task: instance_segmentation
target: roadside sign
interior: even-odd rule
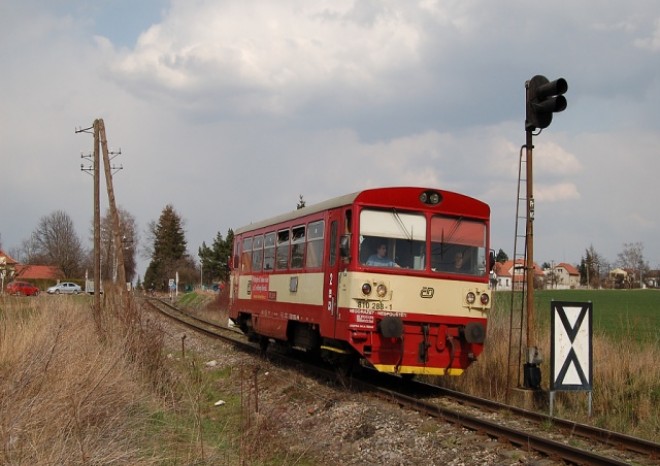
[[[552,415],[553,396],[555,391],[589,391],[589,412],[591,412],[591,393],[593,385],[592,321],[593,307],[592,302],[568,302],[552,301],[551,332],[551,369],[552,379],[550,388],[551,392],[550,410]]]
[[[591,343],[592,333],[592,303],[559,302],[552,301],[552,330],[553,336],[552,341],[551,356],[552,390],[592,390],[592,347]]]

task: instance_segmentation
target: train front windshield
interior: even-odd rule
[[[486,252],[487,230],[485,222],[457,217],[434,215],[430,217],[430,224],[424,214],[381,210],[363,209],[360,214],[359,258],[361,264],[368,267],[399,267],[433,273],[462,274],[482,277],[486,275]]]

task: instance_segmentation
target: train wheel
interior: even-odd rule
[[[353,354],[348,354],[346,355],[336,355],[333,361],[333,365],[341,376],[347,377],[351,377],[356,374],[360,371],[362,367],[359,362],[359,358]]]
[[[269,339],[266,337],[261,336],[259,340],[259,346],[262,354],[265,354],[269,345]]]

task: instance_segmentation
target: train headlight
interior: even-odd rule
[[[419,199],[423,204],[432,205],[436,205],[442,201],[442,198],[439,192],[433,191],[425,191],[420,194]]]
[[[378,297],[383,298],[387,293],[387,286],[383,284],[379,284],[377,287],[376,292],[378,296]]]
[[[364,283],[361,289],[363,294],[368,296],[371,293],[372,289],[371,284],[367,283]]]
[[[490,296],[486,293],[482,293],[480,297],[480,300],[481,304],[485,306],[489,304],[490,298]]]
[[[466,302],[470,305],[474,304],[476,300],[476,296],[474,292],[471,291],[466,294]]]

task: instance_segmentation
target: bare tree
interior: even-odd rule
[[[86,253],[76,232],[71,218],[63,211],[57,211],[41,218],[37,227],[33,232],[29,240],[23,242],[23,251],[26,255],[26,262],[32,264],[36,263],[59,266],[66,277],[80,277],[82,266]]]
[[[624,243],[622,252],[617,255],[617,265],[624,269],[631,270],[635,275],[634,280],[638,280],[641,282],[644,273],[650,269],[648,263],[644,260],[643,253],[644,245],[640,242],[633,243]]]
[[[136,260],[136,251],[138,246],[139,238],[135,217],[123,208],[119,207],[117,209],[120,221],[120,226],[124,259],[124,264],[126,280],[132,282],[136,274],[137,263]],[[115,280],[117,277],[117,266],[115,237],[113,231],[114,225],[112,215],[109,209],[101,220],[101,278],[104,280]]]

